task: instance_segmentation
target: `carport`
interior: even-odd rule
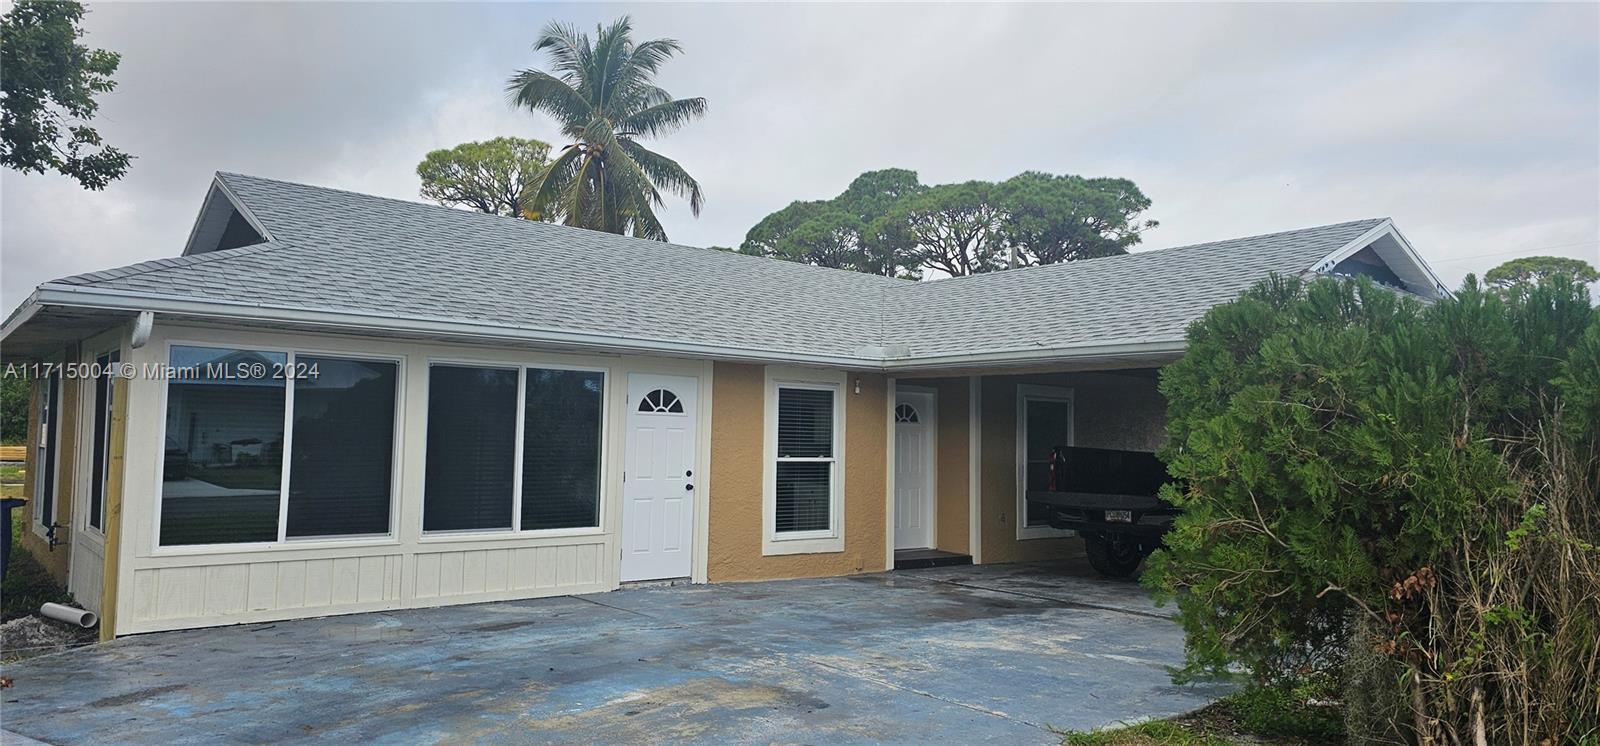
[[[405,743],[481,740],[498,742],[773,741],[844,742],[923,741],[958,732],[966,740],[1051,743],[1054,728],[1078,729],[1190,711],[1227,691],[1223,684],[1173,686],[1166,669],[1182,661],[1182,630],[1135,585],[1098,579],[1079,561],[948,567],[821,579],[627,589],[607,594],[411,610],[139,635],[5,667],[15,686],[5,692],[5,730],[52,743],[348,740]]]

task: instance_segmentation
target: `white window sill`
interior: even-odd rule
[[[844,541],[842,536],[832,536],[813,538],[766,538],[763,543],[763,556],[771,556],[806,554],[839,553],[844,551]]]
[[[517,531],[502,530],[425,532],[418,539],[418,544],[450,543],[484,541],[508,541],[603,536],[607,533],[598,527]]]
[[[359,539],[336,540],[293,539],[283,542],[166,546],[158,547],[150,553],[150,557],[214,555],[228,555],[254,553],[289,552],[305,550],[325,550],[368,547],[398,546],[401,542],[390,535]]]

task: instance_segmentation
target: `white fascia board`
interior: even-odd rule
[[[180,256],[189,256],[194,253],[195,242],[206,219],[216,205],[218,194],[236,211],[240,213],[251,227],[266,241],[272,241],[273,237],[253,214],[241,199],[230,190],[218,175],[214,175],[201,208],[197,215]]]
[[[1425,275],[1433,285],[1434,291],[1444,298],[1452,295],[1448,289],[1439,279],[1427,262],[1423,260],[1410,243],[1399,231],[1391,219],[1384,219],[1380,224],[1313,264],[1307,271],[1322,274],[1328,273],[1339,263],[1386,236],[1393,237],[1411,263]]]
[[[1057,362],[1086,362],[1103,359],[1157,358],[1181,355],[1186,348],[1185,339],[1157,339],[1127,342],[1095,343],[1053,347],[1040,347],[970,353],[918,356],[883,361],[884,369],[891,372],[909,372],[918,370],[947,369]]]
[[[8,338],[19,328],[39,312],[42,308],[38,301],[39,292],[35,291],[8,316],[0,330],[0,343]]]

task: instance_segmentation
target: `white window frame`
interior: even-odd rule
[[[846,373],[819,370],[778,368],[769,366],[766,370],[763,465],[763,555],[779,555],[844,552],[844,503],[845,443]],[[833,465],[830,482],[829,526],[828,530],[778,533],[776,529],[776,490],[778,455],[778,396],[780,389],[803,389],[827,391],[833,394],[833,438],[831,458],[810,457],[782,459],[795,462],[827,462]]]
[[[294,414],[294,380],[285,380],[283,461],[281,465],[277,539],[269,542],[258,542],[164,545],[160,541],[164,494],[165,446],[171,380],[162,381],[159,406],[160,426],[156,442],[161,445],[162,456],[156,470],[156,501],[151,536],[152,556],[164,556],[261,551],[288,548],[316,548],[324,546],[398,545],[398,528],[403,456],[404,416],[407,366],[405,357],[397,354],[324,349],[307,346],[268,345],[205,340],[172,339],[165,342],[161,367],[171,366],[172,348],[177,346],[284,353],[287,370],[295,370],[297,355],[369,362],[387,362],[396,364],[394,431],[391,454],[391,464],[389,525],[385,534],[375,534],[287,537],[286,533]]]
[[[436,366],[484,368],[517,371],[517,385],[513,483],[510,498],[513,504],[510,528],[428,530],[420,528],[423,518],[419,515],[420,542],[424,543],[461,540],[467,538],[513,538],[590,536],[605,534],[605,484],[610,435],[612,371],[605,367],[549,363],[537,361],[510,361],[503,359],[481,359],[446,357],[431,357],[427,359],[428,378],[427,385],[431,387],[431,371]],[[599,491],[597,495],[596,526],[588,527],[525,530],[521,529],[527,374],[529,369],[552,370],[597,373],[602,376],[601,409],[600,416]],[[428,413],[426,403],[421,418],[420,434],[424,464],[419,510],[426,514],[426,468]]]
[[[79,430],[85,434],[84,441],[87,447],[82,449],[80,472],[86,475],[81,506],[75,508],[75,514],[81,510],[82,520],[76,520],[81,531],[103,541],[105,537],[106,502],[110,486],[108,478],[111,472],[112,413],[107,407],[108,403],[114,405],[116,376],[108,374],[111,378],[107,391],[107,401],[101,401],[98,395],[99,379],[85,378],[79,394],[84,403],[80,406]],[[106,409],[106,424],[101,446],[104,450],[104,460],[98,474],[93,462],[95,417],[98,409]],[[85,362],[90,371],[99,366],[99,360],[104,357],[114,357],[118,360],[110,364],[113,369],[121,362],[122,350],[119,343],[85,355]],[[89,523],[94,500],[94,486],[97,481],[101,484],[100,515],[101,526],[97,527]]]
[[[1018,384],[1016,394],[1015,478],[1016,488],[1015,514],[1016,539],[1021,540],[1070,537],[1077,535],[1074,531],[1054,528],[1047,525],[1039,526],[1026,526],[1027,423],[1028,403],[1032,401],[1044,401],[1068,404],[1069,409],[1067,446],[1075,445],[1075,430],[1076,408],[1073,388],[1027,384]]]

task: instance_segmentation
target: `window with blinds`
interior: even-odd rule
[[[603,373],[582,371],[529,369],[526,373],[524,416],[523,468],[520,525],[523,530],[598,527]]]
[[[834,440],[835,406],[836,390],[829,388],[779,386],[777,399],[777,441],[774,530],[777,534],[832,531],[832,511],[837,463]]]
[[[432,531],[512,529],[512,501],[516,464],[515,447],[519,370],[434,364],[430,370],[423,530]]]
[[[298,356],[299,364],[316,368],[318,375],[294,380],[292,450],[286,529],[288,537],[388,534],[390,526],[396,398],[398,367],[397,363],[324,357]]]
[[[494,368],[436,364],[430,368],[428,442],[423,524],[424,531],[509,530],[528,531],[598,527],[605,377],[602,372],[530,368]],[[517,435],[522,434],[521,453],[517,451]]]
[[[159,532],[161,546],[284,542],[289,539],[384,535],[390,533],[399,366],[395,361],[360,360],[289,352],[174,345],[169,359],[174,372],[168,382]],[[96,414],[95,469],[102,469],[100,420],[112,390],[107,379]],[[103,486],[92,490],[91,518],[100,518]]]

